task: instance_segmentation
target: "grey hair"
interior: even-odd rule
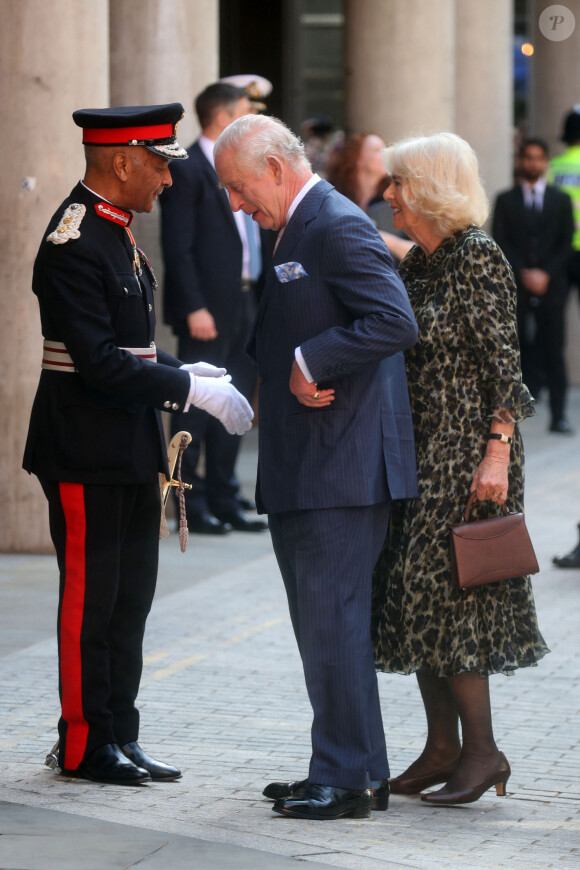
[[[311,169],[310,163],[306,155],[302,141],[281,120],[269,116],[249,114],[241,117],[230,123],[220,135],[214,147],[214,157],[217,158],[222,152],[231,149],[236,153],[236,160],[238,164],[252,169],[260,176],[267,168],[267,157],[275,156],[294,170]]]

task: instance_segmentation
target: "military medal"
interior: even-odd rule
[[[137,248],[136,243],[132,234],[128,227],[125,227],[126,231],[128,235],[131,245],[133,253],[132,265],[134,273],[140,277],[142,274],[141,262],[140,260],[139,251]]]

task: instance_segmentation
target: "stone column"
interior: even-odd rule
[[[546,140],[553,155],[560,153],[566,146],[561,140],[564,118],[574,105],[580,104],[580,0],[567,0],[562,4],[575,16],[575,27],[569,36],[565,36],[571,26],[571,20],[549,19],[551,12],[546,12],[547,20],[541,19],[542,12],[554,4],[546,0],[535,0],[531,3],[530,22],[531,41],[533,45],[529,132]],[[580,311],[575,294],[568,299],[566,319],[566,351],[568,378],[571,385],[580,386]]]
[[[347,132],[377,131],[387,142],[417,133],[429,133],[454,128],[454,88],[455,0],[356,0],[345,0],[345,82]]]
[[[4,106],[3,142],[4,180],[0,188],[0,294],[3,330],[0,346],[0,408],[0,478],[3,483],[2,520],[0,527],[0,552],[38,552],[50,550],[46,503],[38,482],[20,468],[30,412],[40,372],[42,345],[37,301],[31,291],[32,266],[42,235],[51,215],[83,174],[84,165],[80,131],[70,117],[75,108],[108,103],[108,3],[104,0],[81,3],[76,0],[3,0],[0,34],[0,75]]]
[[[208,85],[219,78],[219,0],[110,0],[110,49],[111,105],[132,105],[182,102],[186,113],[178,128],[178,141],[187,148],[200,132],[192,104],[196,95]],[[163,274],[157,205],[153,215],[137,215],[133,224],[133,231],[139,245],[147,253],[161,286]],[[158,318],[156,338],[158,345],[173,353],[175,344],[171,331],[162,325],[162,296],[160,292],[156,306]]]
[[[530,120],[529,127],[530,134],[540,136],[546,140],[554,154],[560,152],[564,146],[560,139],[565,115],[576,104],[580,104],[580,0],[567,0],[562,4],[575,15],[575,27],[570,36],[560,39],[567,31],[563,29],[566,22],[548,20],[543,33],[540,27],[540,17],[546,8],[555,5],[547,0],[533,0],[530,4],[530,40],[534,47],[531,66]]]
[[[492,205],[498,190],[511,186],[513,174],[513,64],[512,59],[513,13],[512,4],[503,0],[457,0],[456,5],[455,88],[455,132],[470,143],[478,155],[481,174]]]

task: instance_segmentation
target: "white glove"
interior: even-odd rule
[[[226,368],[221,368],[205,362],[201,361],[193,364],[185,364],[179,367],[197,376],[208,377],[220,377],[226,375],[227,372]]]
[[[254,415],[251,407],[245,398],[230,382],[230,375],[219,377],[205,377],[195,376],[195,393],[190,398],[193,405],[206,411],[220,420],[229,433],[240,435],[249,430]]]

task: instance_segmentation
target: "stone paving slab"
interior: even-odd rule
[[[40,810],[20,805],[0,802],[0,870],[80,870],[125,870],[138,866],[140,870],[206,870],[213,867],[222,870],[239,870],[246,867],[255,870],[291,870],[297,863],[293,860],[250,849],[221,845],[198,839],[167,835],[140,830],[137,837],[133,828],[115,823],[110,823],[48,810]],[[30,847],[30,829],[34,829],[35,850]]]
[[[368,870],[426,870],[506,868],[513,870],[577,870],[580,866],[580,634],[578,630],[580,571],[561,571],[551,566],[552,555],[575,545],[580,512],[580,437],[548,436],[546,410],[540,406],[537,417],[522,428],[527,452],[527,521],[542,570],[534,581],[540,624],[552,652],[536,668],[523,670],[511,678],[495,677],[491,682],[496,738],[513,768],[506,799],[489,790],[477,803],[453,808],[432,808],[416,798],[392,796],[389,811],[365,820],[305,822],[275,816],[260,791],[270,779],[302,778],[307,770],[311,715],[279,575],[267,536],[233,534],[219,541],[192,536],[187,554],[180,554],[174,535],[162,543],[159,592],[148,625],[140,706],[143,747],[184,768],[182,781],[122,789],[58,777],[41,764],[54,739],[57,716],[56,641],[47,628],[46,608],[56,608],[56,586],[49,588],[51,557],[0,557],[0,595],[4,598],[25,573],[29,590],[41,589],[38,636],[31,616],[18,642],[17,605],[0,618],[0,634],[7,625],[14,631],[11,644],[0,657],[0,800],[31,809],[29,855],[39,857],[38,813],[53,811],[65,820],[120,824],[132,831],[130,842],[143,850],[141,867],[149,867],[148,847],[159,836],[160,856],[180,839],[239,850],[238,866],[245,869],[246,848],[257,850],[266,860]],[[379,675],[380,694],[393,773],[399,773],[423,748],[425,722],[415,679],[395,675]],[[52,870],[52,866],[2,863],[3,834],[0,838],[0,870]],[[580,431],[580,389],[574,393],[570,419]],[[229,852],[202,866],[228,869]],[[180,865],[165,860],[167,870],[180,870]]]

